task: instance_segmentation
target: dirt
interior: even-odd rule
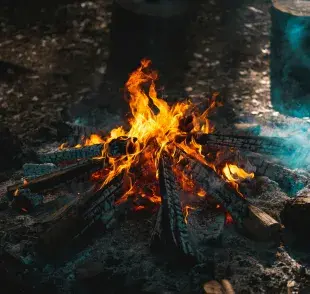
[[[0,122],[22,141],[25,146],[34,148],[57,140],[57,123],[66,116],[67,109],[98,92],[101,84],[105,82],[106,67],[109,56],[109,43],[112,0],[77,1],[59,0],[48,3],[32,0],[31,4],[16,0],[5,0],[0,12]],[[304,266],[296,267],[283,248],[268,244],[255,243],[242,236],[232,227],[226,228],[221,243],[209,248],[209,262],[199,264],[192,268],[172,266],[165,260],[149,252],[149,237],[155,221],[152,217],[148,219],[129,219],[114,230],[93,241],[91,245],[63,265],[49,264],[37,269],[45,292],[49,288],[52,293],[118,293],[131,291],[135,293],[200,293],[202,284],[208,280],[228,278],[232,283],[236,293],[287,293],[288,285],[293,285],[302,293],[309,293],[309,257],[301,252],[294,252],[298,259]],[[190,25],[189,39],[191,43],[189,69],[185,74],[185,82],[174,90],[187,94],[176,99],[190,98],[198,103],[218,91],[224,102],[223,110],[219,111],[217,120],[222,126],[237,121],[258,123],[263,126],[266,134],[289,134],[296,133],[309,136],[310,118],[288,118],[275,111],[270,101],[269,86],[269,38],[270,20],[268,10],[270,1],[237,1],[230,8],[226,0],[217,2],[210,0],[203,4],[197,16]],[[270,211],[282,206],[283,192],[267,192],[254,200]],[[83,272],[92,272],[91,276],[81,278]],[[229,8],[229,12],[223,12],[223,6]],[[35,291],[30,281],[30,293]],[[116,90],[111,96],[121,94]]]

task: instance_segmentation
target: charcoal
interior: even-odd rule
[[[103,187],[98,190],[95,186],[79,198],[74,199],[71,203],[64,207],[43,222],[49,226],[40,237],[38,244],[38,250],[44,254],[51,255],[56,246],[59,252],[75,240],[79,240],[81,236],[97,223],[101,221],[108,228],[113,222],[113,218],[115,210],[114,203],[117,197],[121,193],[123,184],[122,179],[124,174],[120,174],[114,178]]]
[[[189,163],[185,166],[178,163],[177,167],[180,171],[185,173],[187,176],[191,176],[207,194],[212,196],[222,207],[230,213],[233,219],[239,227],[246,231],[252,238],[258,239],[264,241],[271,240],[275,240],[279,241],[279,237],[281,225],[265,212],[252,204],[238,193],[235,189],[223,180],[211,167],[207,166],[192,158],[179,149],[178,152],[185,158],[183,159]]]
[[[172,171],[172,161],[170,156],[164,151],[161,156],[159,168],[159,172],[160,192],[162,199],[162,206],[158,216],[162,218],[157,221],[160,222],[161,220],[161,232],[164,236],[163,238],[167,243],[168,245],[173,246],[179,250],[184,254],[188,256],[194,256],[194,252],[190,243],[187,227],[185,223],[181,205],[178,192],[180,189]],[[159,224],[157,222],[157,227]]]
[[[67,148],[53,152],[45,153],[38,154],[38,157],[41,163],[54,163],[56,164],[61,162],[72,161],[76,161],[82,159],[90,159],[96,157],[100,157],[102,154],[103,144],[94,144],[96,145],[85,146],[78,148]]]
[[[32,211],[43,204],[43,200],[44,198],[43,196],[39,194],[33,193],[28,189],[21,189],[16,193],[14,198],[12,202],[12,207],[20,211],[26,212],[30,212]]]
[[[190,141],[194,139],[198,144],[205,145],[212,148],[219,148],[224,146],[243,150],[258,153],[277,155],[284,155],[291,154],[297,151],[297,148],[283,139],[276,137],[252,136],[229,135],[219,134],[206,134],[195,133],[187,136],[187,140]],[[182,138],[178,138],[179,142]],[[310,150],[305,150],[308,152]]]
[[[23,165],[23,169],[24,177],[28,179],[35,178],[39,176],[47,174],[55,171],[58,169],[57,166],[51,163],[37,164],[29,163],[27,163]]]
[[[10,200],[12,200],[14,196],[15,190],[20,190],[25,188],[29,189],[33,192],[41,192],[48,189],[53,188],[58,185],[66,182],[71,181],[76,178],[82,176],[86,173],[89,175],[96,171],[101,170],[104,166],[104,160],[98,159],[93,159],[82,162],[60,169],[48,174],[40,176],[34,179],[32,179],[23,183],[18,183],[7,187],[7,195]]]
[[[137,140],[137,138],[130,138],[123,136],[121,137],[116,138],[118,139],[114,139],[109,143],[108,152],[109,156],[114,157],[118,157],[124,155],[128,153],[134,153],[135,149],[135,145],[134,144]]]

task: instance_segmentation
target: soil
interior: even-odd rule
[[[4,0],[0,13],[0,124],[9,128],[10,132],[22,142],[24,148],[36,149],[43,144],[52,143],[59,139],[57,135],[57,126],[63,119],[76,119],[67,113],[86,98],[92,101],[84,112],[93,111],[92,106],[97,104],[103,84],[108,83],[105,76],[109,54],[109,46],[112,0],[77,1],[73,0],[37,1]],[[232,283],[236,293],[287,293],[288,285],[295,285],[301,293],[309,293],[309,256],[295,252],[303,266],[295,268],[283,247],[275,247],[269,244],[257,244],[239,235],[232,227],[226,230],[219,248],[209,248],[212,262],[199,264],[192,268],[174,267],[149,252],[149,236],[153,226],[154,218],[140,220],[130,219],[97,240],[71,260],[60,265],[48,264],[43,268],[37,269],[43,282],[28,282],[17,286],[17,291],[42,291],[56,293],[118,293],[126,291],[132,293],[201,293],[201,285],[208,280],[228,278]],[[193,46],[187,50],[191,58],[184,76],[184,83],[172,89],[171,100],[190,98],[199,103],[217,91],[225,102],[216,119],[221,125],[228,125],[234,122],[253,122],[264,126],[264,133],[271,135],[296,134],[309,138],[310,118],[289,118],[273,110],[269,90],[269,32],[270,26],[269,1],[256,0],[238,1],[209,1],[202,3],[197,16],[192,20],[187,38]],[[122,95],[120,91],[112,87],[109,98],[103,97],[104,103],[113,97]],[[278,199],[280,191],[267,194],[274,200]],[[264,205],[272,209],[265,200]]]

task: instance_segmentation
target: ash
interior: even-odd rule
[[[146,217],[136,216],[129,216],[119,221],[117,226],[109,232],[102,233],[98,232],[97,237],[92,243],[61,266],[53,264],[47,264],[43,269],[42,282],[56,284],[60,293],[120,293],[126,291],[132,291],[136,293],[201,293],[202,286],[206,281],[227,279],[231,282],[236,293],[287,293],[288,287],[299,293],[308,293],[310,285],[310,271],[307,267],[310,257],[306,250],[288,249],[275,243],[253,241],[242,234],[234,224],[214,225],[216,217],[219,223],[224,220],[219,212],[208,213],[202,208],[189,215],[188,224],[190,232],[195,230],[196,245],[202,260],[192,267],[187,266],[182,260],[175,260],[170,258],[162,252],[155,251],[150,249],[150,238],[155,222],[155,216]],[[251,200],[279,220],[280,212],[288,198],[276,184],[267,178],[262,177],[255,180],[254,185],[259,184],[263,189],[251,194]],[[203,235],[210,229],[212,223],[212,228],[216,233],[211,239],[209,234]]]

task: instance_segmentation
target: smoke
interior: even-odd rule
[[[283,126],[272,128],[262,128],[261,135],[265,136],[276,137],[280,137],[283,139],[288,150],[285,155],[282,156],[278,159],[284,164],[292,168],[302,168],[310,171],[310,123],[305,123],[298,121],[291,120],[292,122]]]

